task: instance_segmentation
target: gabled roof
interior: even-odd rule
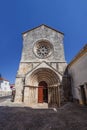
[[[72,66],[73,64],[85,54],[87,53],[87,44],[85,44],[85,45],[74,58],[68,65],[68,67]]]
[[[10,82],[8,80],[2,77],[0,77],[0,80],[3,81],[7,81]]]
[[[38,28],[42,26],[44,26],[57,32],[62,34],[63,36],[64,34],[64,33],[57,30],[44,24],[42,24],[36,27],[26,31],[21,34],[24,34],[33,30]]]

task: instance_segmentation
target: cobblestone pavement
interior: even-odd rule
[[[0,130],[87,130],[87,107],[82,106],[72,103],[68,103],[60,108],[56,109],[32,109],[28,107],[21,106],[16,105],[16,104],[11,106],[11,102],[10,105],[7,106],[7,102],[3,102],[5,103],[0,104]]]

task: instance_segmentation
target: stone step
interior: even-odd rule
[[[48,108],[48,104],[46,103],[39,103],[37,104],[31,104],[30,106],[33,108]]]

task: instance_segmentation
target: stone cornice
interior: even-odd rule
[[[56,61],[44,61],[47,63],[66,63],[66,61],[58,61],[60,62]],[[41,63],[36,61],[30,61],[32,62],[28,61],[22,61],[19,63]],[[43,61],[42,60],[42,62],[43,62]]]

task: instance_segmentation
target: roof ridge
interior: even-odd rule
[[[28,32],[38,28],[42,26],[44,26],[51,29],[64,35],[64,33],[51,27],[45,24],[40,24],[40,25],[33,28],[22,33],[23,34],[27,33]]]

